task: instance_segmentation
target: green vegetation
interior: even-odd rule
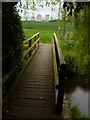
[[[66,19],[64,24],[64,21],[60,21],[56,20],[48,22],[44,22],[26,21],[22,22],[24,31],[25,33],[26,39],[30,37],[35,34],[35,33],[40,32],[41,42],[44,43],[48,43],[52,42],[52,37],[54,32],[56,33],[60,43],[65,59],[68,66],[68,69],[72,72],[74,72],[83,75],[88,75],[90,70],[90,65],[89,46],[90,48],[89,39],[89,35],[90,27],[88,25],[90,22],[89,16],[90,10],[89,8],[90,6],[84,6],[84,9],[78,11],[80,12],[74,14],[76,15],[71,17],[70,16],[67,18],[67,22]],[[65,29],[65,34],[63,31],[62,33],[64,27]],[[60,32],[58,28],[58,27],[60,26]]]
[[[73,33],[71,30],[69,33],[69,44],[71,45],[67,46],[67,40],[66,42],[67,38],[67,33],[65,33],[65,37],[63,39],[60,34],[59,36],[57,35],[59,39],[60,47],[61,45],[62,50],[66,63],[68,67],[67,67],[70,73],[75,73],[76,71],[75,64],[74,66],[75,62],[74,64],[75,61],[74,61],[77,53],[75,53],[74,45],[75,46],[73,35]]]
[[[59,23],[57,22],[42,22],[28,21],[24,21],[23,23],[22,21],[23,28],[25,33],[26,39],[34,35],[35,33],[40,32],[41,42],[44,43],[48,43],[52,42],[53,33],[55,33],[53,32],[57,33],[58,37],[60,33],[59,34],[58,29]],[[71,30],[72,29],[69,22],[67,22],[66,25],[66,32]],[[60,21],[60,27],[62,30],[63,26],[62,21]]]
[[[11,88],[12,84],[16,78],[20,71],[22,67],[22,58],[23,52],[22,54],[23,48],[22,44],[24,40],[24,35],[25,33],[25,39],[26,39],[34,35],[35,33],[40,32],[40,36],[42,44],[43,43],[51,43],[52,41],[53,34],[54,32],[56,33],[58,38],[64,55],[69,69],[70,70],[74,72],[76,72],[80,74],[89,73],[90,71],[90,57],[89,53],[90,43],[89,39],[90,39],[89,35],[90,31],[90,6],[83,6],[85,7],[81,9],[83,10],[79,10],[78,13],[75,13],[75,18],[73,17],[72,16],[73,24],[70,19],[64,23],[64,21],[60,21],[56,20],[48,22],[44,22],[28,21],[23,21],[21,25],[20,17],[16,11],[15,7],[12,7],[16,4],[14,3],[4,3],[2,9],[2,22],[3,30],[2,28],[3,38],[2,50],[3,54],[3,76],[15,68],[17,68],[9,79],[5,83],[3,88],[6,87],[6,93],[9,93]],[[75,106],[71,109],[72,111],[72,117],[75,118],[87,118],[86,116],[81,114],[80,111],[77,106]],[[63,36],[62,34],[62,31],[64,27],[65,28],[65,32]],[[60,26],[60,31],[58,30],[58,26]],[[23,31],[24,29],[24,34],[23,35]],[[23,30],[22,28],[23,25]],[[68,36],[69,34],[69,38]]]
[[[68,3],[65,3],[64,1],[63,9],[64,7],[67,13],[68,11],[68,15],[72,16],[74,24],[74,32],[73,30],[74,36],[74,48],[75,54],[74,59],[75,71],[80,74],[83,75],[90,75],[89,72],[90,74],[90,57],[89,53],[90,45],[90,34],[89,36],[90,30],[90,2],[87,3],[83,2],[78,3],[77,1],[74,5],[72,2]],[[74,17],[73,15],[74,13]]]
[[[77,66],[77,71],[82,74],[88,73],[89,75],[90,69],[90,58],[89,51],[90,47],[89,49],[90,45],[90,39],[89,35],[90,29],[90,24],[89,26],[90,22],[90,19],[89,21],[90,17],[89,15],[90,11],[90,6],[84,6],[82,10],[79,11],[78,15],[76,14],[77,17],[75,17],[75,22],[74,20],[75,24],[75,34],[74,32],[75,36],[74,38],[75,40],[75,53],[77,53],[79,54],[76,54],[75,63],[76,68]]]
[[[12,2],[11,3],[7,2],[6,3],[2,3],[2,27],[3,25],[2,34],[2,60],[3,58],[2,64],[3,68],[2,69],[2,76],[6,75],[8,73],[12,72],[12,74],[9,78],[5,83],[3,88],[6,87],[6,92],[9,93],[11,89],[12,83],[14,83],[19,73],[22,68],[22,52],[23,50],[22,43],[24,39],[23,29],[22,28],[22,24],[20,20],[20,17],[16,10],[14,6],[16,4]]]
[[[3,35],[2,46],[3,44],[2,48],[3,62],[3,75],[8,72],[10,72],[10,70],[12,70],[16,67],[18,66],[19,67],[21,66],[22,54],[22,43],[24,39],[23,29],[22,28],[22,24],[20,20],[20,18],[17,12],[16,13],[16,9],[13,7],[15,3],[3,3],[2,6],[3,4],[2,10],[3,14],[2,15],[2,21],[3,27],[2,31]]]
[[[76,105],[72,107],[71,110],[72,114],[72,118],[81,118],[85,120],[90,120],[90,118],[89,118],[85,115],[81,113],[78,107],[78,105],[77,107]]]
[[[58,30],[58,23],[52,24],[53,23],[48,24],[50,23],[40,22],[26,21],[28,22],[22,22],[22,23],[24,30],[26,38],[26,39],[34,35],[35,33],[40,32],[40,39],[41,37],[40,42],[45,43],[50,43],[52,40],[52,36],[54,32]]]
[[[62,49],[63,53],[65,57],[65,59],[70,63],[66,63],[69,65],[69,69],[73,71],[74,71],[73,69],[73,65],[68,61],[70,61],[69,58],[69,56],[72,61],[73,58],[75,53],[74,50],[74,45],[73,32],[72,32],[74,28],[73,29],[73,24],[69,22],[66,22],[65,27],[65,37],[62,37],[63,22],[61,20],[60,22],[56,21],[44,22],[28,21],[22,21],[22,23],[26,39],[34,35],[35,33],[40,32],[40,42],[44,43],[48,43],[52,42],[53,33],[55,32],[56,33]],[[66,42],[67,36],[67,32],[69,32],[70,36],[69,34],[70,38],[69,36],[70,40],[70,46],[68,49],[67,46]],[[59,33],[58,27],[60,24],[60,31]]]
[[[81,119],[86,120],[90,120],[90,118],[86,115],[82,113],[81,112],[78,106],[76,105],[73,106],[70,106],[70,108],[72,119],[72,120],[76,119],[74,120],[80,120],[78,119],[83,120]],[[71,105],[71,102],[70,96],[66,96],[66,99],[70,105]]]

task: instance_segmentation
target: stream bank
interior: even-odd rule
[[[90,107],[89,101],[90,91],[89,83],[89,79],[83,78],[85,77],[80,76],[76,75],[78,76],[75,75],[73,76],[70,77],[70,76],[66,79],[65,84],[65,94],[69,96],[70,96],[71,102],[71,107],[75,106],[75,105],[79,107],[77,108],[79,108],[81,113],[87,115],[85,116],[90,117],[89,109]]]

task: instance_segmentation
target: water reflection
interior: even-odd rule
[[[89,91],[90,89],[90,83],[88,79],[83,79],[83,77],[77,76],[79,77],[74,76],[73,77],[67,78],[65,82],[65,93],[69,94],[73,93],[76,89],[78,87],[82,88],[84,91]]]
[[[73,76],[75,77],[73,77],[66,79],[65,86],[65,93],[69,95],[70,95],[71,101],[71,106],[76,105],[78,105],[79,109],[80,109],[81,113],[85,114],[90,117],[89,110],[90,109],[89,106],[90,106],[89,101],[89,97],[88,97],[90,94],[90,87],[89,80],[85,79],[84,78],[79,76],[77,77]]]
[[[75,91],[75,93],[74,91],[71,95],[71,106],[78,105],[78,106],[80,109],[81,113],[86,114],[88,117],[88,92],[86,92],[79,87],[77,87]]]

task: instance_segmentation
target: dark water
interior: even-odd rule
[[[90,84],[89,80],[82,78],[84,77],[77,76],[79,77],[74,76],[73,77],[66,79],[65,86],[65,93],[70,96],[71,100],[71,106],[77,105],[79,108],[82,114],[84,114],[89,117],[90,117],[90,103],[89,102],[90,98],[89,100],[90,96]]]

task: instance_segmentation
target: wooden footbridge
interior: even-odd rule
[[[24,61],[27,61],[27,64],[21,72],[14,89],[11,93],[7,101],[3,106],[3,119],[9,120],[25,119],[27,118],[32,119],[38,118],[41,119],[45,119],[50,118],[54,120],[54,119],[63,118],[62,115],[63,102],[64,88],[64,83],[66,67],[65,62],[63,58],[59,44],[55,33],[54,32],[53,39],[53,44],[39,44],[40,37],[39,32],[32,37],[25,41],[24,40],[24,45],[28,43],[29,43],[29,49],[25,52],[23,57]],[[3,78],[3,87],[4,85],[11,73],[7,73]],[[31,41],[35,40],[34,41],[34,42]]]

